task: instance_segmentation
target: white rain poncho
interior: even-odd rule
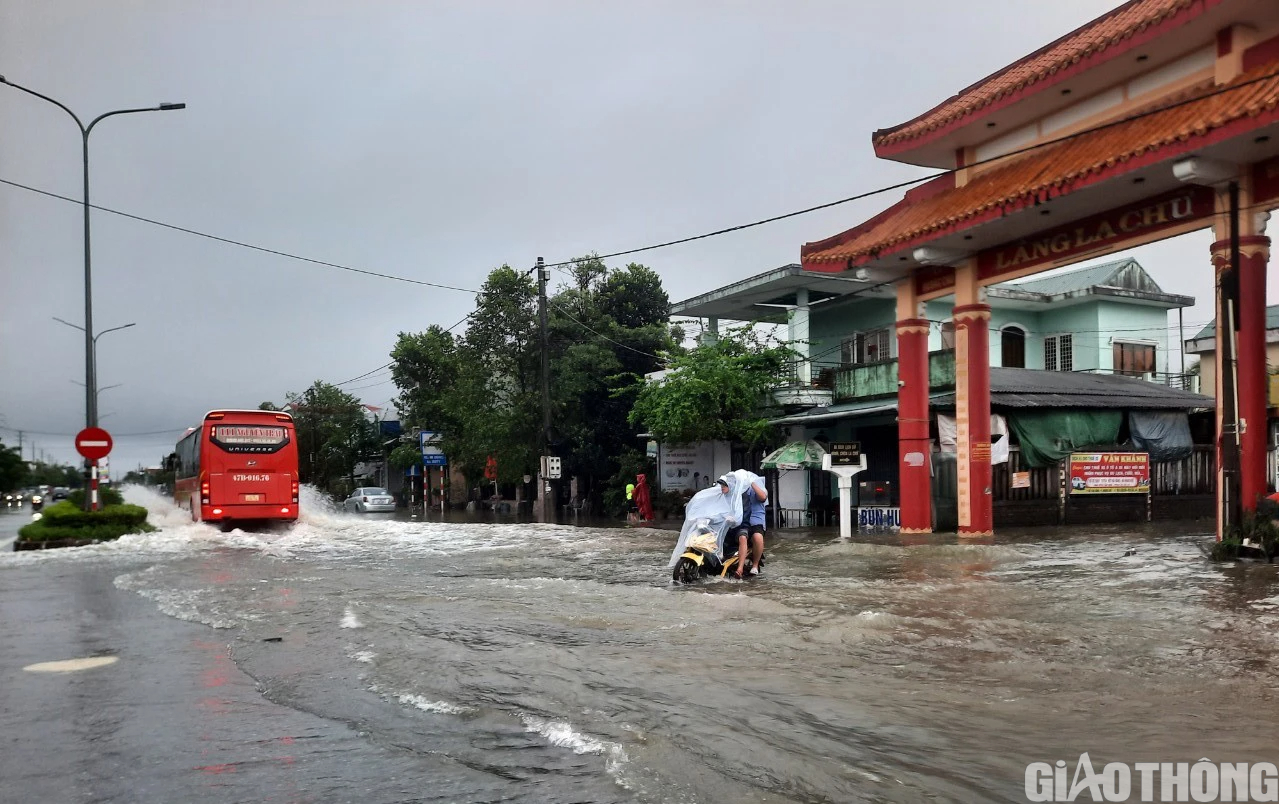
[[[690,533],[701,526],[716,531],[718,550],[721,554],[725,535],[730,527],[742,521],[742,495],[746,487],[741,485],[741,479],[735,472],[723,476],[730,488],[726,494],[717,483],[696,493],[686,504],[685,519],[678,542],[671,556],[668,568],[673,568],[678,562],[680,556],[685,550]]]

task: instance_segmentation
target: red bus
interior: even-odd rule
[[[189,508],[193,521],[222,522],[225,526],[234,521],[296,520],[298,516],[299,486],[298,452],[292,415],[283,412],[255,410],[217,410],[207,413],[201,425],[188,431],[176,446],[177,468],[174,497],[178,506]]]

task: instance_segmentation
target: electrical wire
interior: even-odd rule
[[[746,223],[644,246],[594,256],[595,259],[603,260],[665,248],[753,228],[861,200],[895,190],[906,188],[958,172],[961,168],[953,168],[820,204]],[[144,223],[235,246],[364,275],[438,288],[479,294],[479,291],[376,272],[303,256],[220,236],[95,204],[88,204],[94,209]],[[1045,148],[1214,97],[1241,90],[1276,77],[1277,70],[1241,83],[1193,95],[1181,100],[1018,149],[966,165],[962,169],[969,169]],[[0,177],[0,183],[83,206],[82,201]],[[573,264],[576,259],[544,264],[547,268],[562,268]],[[391,365],[387,365],[338,384],[342,385],[365,377]],[[469,314],[445,331],[450,331],[468,318]]]
[[[91,203],[90,208],[129,219],[215,241],[243,248],[303,262],[369,276],[441,289],[478,294],[477,290],[421,280],[357,268],[329,261],[313,258],[229,238]],[[53,198],[70,202],[83,206],[83,201],[8,179],[0,178],[1,183]]]
[[[628,350],[656,360],[663,364],[667,362],[665,359],[659,356],[630,346],[615,340],[593,329],[568,313],[565,307],[556,302],[552,301],[550,303],[556,307],[562,314],[586,330],[607,341]]]
[[[861,200],[895,190],[906,188],[942,177],[1059,144],[1175,109],[1210,98],[1242,90],[1279,76],[1279,70],[1243,82],[1192,95],[1169,104],[1159,106],[1075,132],[970,163],[961,168],[947,169],[828,202],[742,224],[644,246],[594,256],[591,258],[602,260],[665,248],[753,228]],[[376,277],[446,289],[474,293],[478,291],[360,269],[332,262],[315,259],[220,236],[95,204],[89,204],[94,209],[149,224],[228,244],[288,258]],[[82,201],[0,177],[0,183],[81,205]],[[549,268],[559,268],[572,265],[578,258],[543,264]]]

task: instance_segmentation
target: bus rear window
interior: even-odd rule
[[[266,453],[275,452],[289,442],[288,432],[285,427],[246,425],[215,425],[210,436],[212,442],[226,452],[237,453]]]

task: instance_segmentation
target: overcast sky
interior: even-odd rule
[[[491,268],[635,247],[776,215],[922,174],[918,169],[874,159],[869,133],[914,118],[951,94],[1107,10],[1113,0],[901,0],[636,0],[632,2],[309,0],[0,0],[0,75],[60,100],[87,119],[107,110],[182,100],[187,110],[111,118],[93,131],[91,197],[95,204],[306,257],[458,287],[477,289]],[[211,408],[255,406],[320,380],[340,382],[385,364],[397,333],[453,324],[473,308],[473,294],[351,274],[97,212],[93,213],[94,323],[97,330],[136,322],[99,340],[99,384],[100,416],[117,438],[114,472],[157,463],[186,427]],[[84,297],[80,206],[0,184],[0,426],[25,429],[45,456],[73,462],[72,436],[84,423],[83,337],[51,317],[82,324]],[[638,256],[661,275],[674,301],[798,259],[800,244],[844,231],[899,198],[892,194],[759,228]],[[73,122],[54,106],[0,85],[0,178],[80,198],[80,142]],[[1199,297],[1186,328],[1211,318],[1208,235],[1204,232],[1133,252],[1166,290]],[[371,405],[385,405],[397,391],[384,372],[345,386]]]

